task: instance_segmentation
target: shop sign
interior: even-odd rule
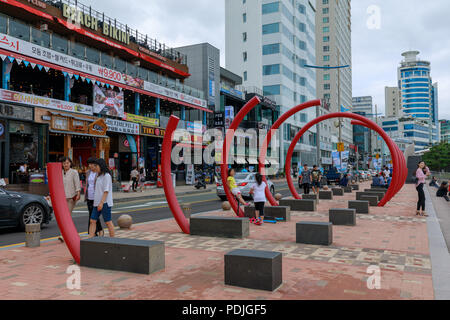
[[[123,119],[124,120],[137,123],[148,126],[158,127],[159,125],[159,119],[146,117],[132,114],[128,113],[125,113]]]
[[[28,0],[28,3],[34,4],[33,5],[43,9],[46,9],[47,7],[46,3],[43,2],[38,0]]]
[[[104,119],[100,118],[99,118],[88,126],[88,128],[89,134],[94,135],[102,136],[106,135],[107,129],[107,125]]]
[[[31,108],[21,106],[11,105],[0,103],[0,117],[1,117],[24,120],[33,121],[33,109]]]
[[[224,113],[222,112],[215,112],[214,115],[214,127],[223,127],[225,123],[224,120]]]
[[[245,98],[244,97],[242,92],[231,87],[224,83],[221,83],[221,91],[230,95],[237,97],[241,99]]]
[[[206,101],[150,82],[135,78],[111,69],[87,62],[59,52],[36,45],[35,44],[12,37],[0,32],[0,48],[11,51],[66,68],[69,68],[84,73],[92,75],[98,78],[116,82],[125,85],[133,86],[148,92],[184,102],[200,107],[206,108]]]
[[[166,62],[168,59],[154,52],[149,50],[149,49],[139,46],[138,50],[150,56],[152,56],[162,61]]]
[[[52,116],[51,127],[52,129],[57,130],[69,131],[69,118],[65,117],[57,116]]]
[[[90,106],[58,100],[40,96],[37,96],[20,92],[17,92],[8,90],[0,89],[0,100],[10,102],[18,103],[40,107],[62,111],[77,113],[83,114],[92,115],[93,108]]]
[[[158,137],[163,138],[165,134],[165,129],[153,127],[143,126],[141,126],[141,135]]]
[[[138,135],[139,135],[140,131],[140,125],[135,123],[125,121],[110,119],[106,119],[107,128],[108,131],[127,134]]]
[[[10,121],[9,124],[9,132],[11,133],[28,134],[32,134],[32,131],[31,124],[27,123],[12,121]]]

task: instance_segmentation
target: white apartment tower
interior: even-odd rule
[[[305,67],[305,65],[314,65],[316,60],[315,55],[315,10],[314,1],[302,0],[225,0],[226,28],[226,68],[233,72],[242,76],[244,87],[254,87],[263,89],[264,95],[268,96],[278,104],[280,114],[301,103],[317,98],[316,91],[316,74],[314,69]],[[308,122],[317,116],[315,109],[311,109],[290,118],[281,129],[280,136],[280,166],[284,167],[285,154],[294,135]],[[302,140],[296,147],[293,158],[293,168],[299,163],[306,163],[311,166],[317,163],[316,134],[316,128],[313,128],[303,136]]]
[[[351,0],[316,0],[316,65],[330,69],[317,69],[317,96],[325,101],[329,112],[341,112],[341,106],[351,111],[352,105],[352,77],[351,32]],[[342,139],[347,149],[353,142],[353,131],[350,120],[342,120]],[[333,143],[337,143],[338,131],[335,120],[331,126],[333,129]],[[335,68],[341,66],[349,66],[344,68]]]

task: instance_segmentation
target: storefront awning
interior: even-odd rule
[[[257,158],[255,157],[248,157],[250,158],[246,158],[246,160],[249,164],[256,165],[259,163]]]
[[[110,138],[107,136],[103,136],[86,134],[82,133],[67,131],[62,131],[54,130],[50,129],[49,132],[52,133],[69,135],[78,136],[84,136],[94,138]]]

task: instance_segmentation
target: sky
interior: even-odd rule
[[[450,119],[450,25],[449,20],[450,0],[352,0],[352,50],[353,96],[372,96],[379,108],[379,112],[383,113],[385,104],[384,91],[385,86],[397,86],[397,67],[403,58],[401,54],[406,51],[413,50],[420,51],[419,58],[431,62],[431,74],[434,82],[438,82],[439,90],[439,119]],[[225,18],[224,0],[131,0],[123,1],[101,0],[81,0],[84,4],[89,5],[105,14],[122,22],[154,39],[173,47],[208,42],[221,50],[221,63],[225,68]]]

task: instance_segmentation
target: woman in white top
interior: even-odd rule
[[[97,177],[95,185],[94,198],[94,206],[90,221],[89,234],[89,238],[95,237],[96,225],[97,221],[101,214],[108,228],[110,237],[114,237],[115,233],[114,226],[112,220],[111,211],[113,206],[112,189],[112,179],[108,168],[104,159],[96,159],[94,166],[94,170],[97,174]]]
[[[92,157],[87,160],[89,169],[86,173],[86,182],[85,199],[88,209],[89,216],[88,223],[88,231],[89,233],[90,220],[94,206],[95,184],[97,176],[95,169],[96,159]],[[103,236],[104,232],[100,220],[97,220],[95,236]]]
[[[265,182],[263,182],[262,175],[258,172],[255,177],[256,181],[251,187],[250,193],[254,195],[253,196],[255,206],[255,210],[256,220],[254,223],[258,225],[262,224],[264,219],[264,208],[266,200],[265,191],[265,190],[267,186]]]

